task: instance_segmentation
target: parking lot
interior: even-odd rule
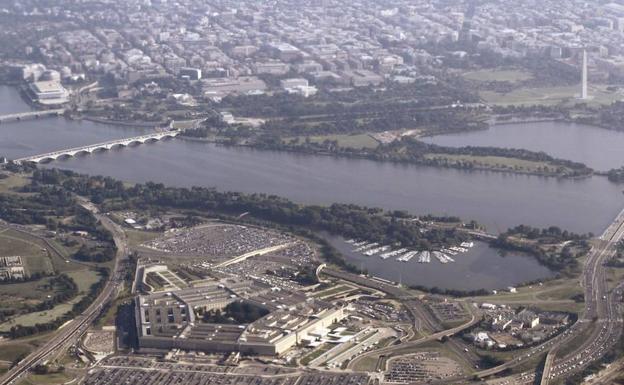
[[[90,371],[84,383],[86,385],[118,385],[122,384],[143,385],[168,385],[173,384],[196,385],[326,385],[366,385],[369,381],[368,375],[357,373],[321,373],[311,372],[302,374],[276,373],[271,370],[257,374],[248,374],[257,370],[251,371],[247,368],[236,369],[231,367],[201,364],[185,364],[169,362],[159,362],[153,359],[123,356],[119,356],[106,360],[99,366]]]
[[[292,237],[285,234],[264,229],[246,226],[225,224],[216,224],[212,223],[191,228],[173,229],[169,230],[159,237],[141,245],[142,247],[155,252],[187,256],[205,257],[219,261],[269,247],[283,244],[293,241]]]
[[[438,352],[420,352],[418,353],[393,359],[389,363],[389,369],[384,378],[385,382],[396,383],[409,383],[448,378],[461,375],[462,371],[458,363],[451,359],[443,356]]]

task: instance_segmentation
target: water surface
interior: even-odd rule
[[[624,132],[579,124],[575,124],[560,122],[537,122],[533,123],[504,124],[494,125],[485,130],[448,134],[422,138],[425,142],[454,147],[469,146],[484,146],[518,148],[545,152],[554,157],[571,160],[583,163],[592,168],[604,171],[624,165]]]

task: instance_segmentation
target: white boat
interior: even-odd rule
[[[413,257],[419,253],[418,251],[410,251],[397,258],[397,261],[403,262],[407,262],[413,258]]]
[[[445,264],[449,263],[450,262],[454,262],[454,259],[450,257],[442,252],[438,251],[434,251],[433,253],[434,257],[438,259],[440,263]]]
[[[463,242],[459,245],[462,247],[467,248],[472,248],[474,246],[474,242]]]
[[[424,251],[420,253],[418,261],[420,263],[430,263],[430,252],[428,251]]]
[[[386,252],[380,255],[381,258],[383,259],[387,259],[391,257],[393,257],[406,252],[409,249],[405,248],[402,248],[397,250]]]
[[[380,246],[382,247],[378,247],[371,249],[370,249],[364,252],[364,255],[369,256],[370,256],[386,251],[390,249],[390,246]]]
[[[375,247],[378,246],[378,243],[369,243],[355,249],[355,251],[362,251],[370,249]]]

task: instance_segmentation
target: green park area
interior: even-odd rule
[[[432,159],[443,160],[450,163],[468,163],[473,165],[478,168],[480,167],[488,169],[497,169],[502,170],[506,169],[519,172],[532,173],[537,173],[551,168],[554,172],[558,167],[547,162],[532,161],[515,158],[496,156],[457,155],[451,154],[442,154],[432,153],[424,155],[426,159]]]
[[[497,70],[483,69],[485,70],[472,71],[461,74],[465,79],[482,82],[510,82],[515,83],[531,79],[533,77],[531,73],[527,71],[519,69],[505,69]]]
[[[481,99],[490,104],[501,105],[548,105],[586,103],[589,105],[602,105],[611,104],[612,102],[624,99],[624,95],[616,91],[608,90],[606,85],[590,85],[589,90],[590,99],[583,101],[579,100],[578,96],[580,92],[580,86],[562,86],[552,87],[518,88],[506,93],[484,90],[480,92]]]
[[[99,277],[96,271],[85,269],[65,273],[75,282],[78,287],[78,294],[69,301],[55,305],[52,309],[21,314],[6,321],[0,324],[0,332],[7,332],[14,326],[18,325],[27,326],[32,326],[38,323],[46,323],[52,321],[70,311],[75,303],[79,302],[88,292],[90,287],[98,281]],[[45,278],[44,280],[0,286],[0,293],[7,295],[13,291],[15,296],[23,296],[25,292],[38,297],[39,301],[49,298],[54,292],[45,282],[49,282],[50,278]],[[20,289],[25,291],[15,292]]]
[[[343,134],[336,134],[334,135],[327,135],[311,136],[307,138],[311,143],[323,143],[326,141],[335,141],[339,147],[359,149],[366,148],[376,148],[380,143],[368,134],[355,134],[351,135]],[[299,142],[303,144],[306,140],[306,137],[299,137]],[[289,142],[291,138],[287,138],[284,142]]]

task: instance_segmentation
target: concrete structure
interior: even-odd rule
[[[230,78],[222,78],[202,79],[202,88],[204,96],[219,99],[231,94],[262,94],[267,89],[267,85],[259,78],[253,76],[241,77],[236,79]]]
[[[587,60],[587,54],[586,50],[583,50],[582,60],[581,89],[581,93],[580,98],[583,100],[587,100],[589,96],[588,95],[588,81]]]
[[[201,69],[197,68],[184,67],[179,70],[179,76],[183,77],[186,76],[191,80],[200,80],[202,77],[202,73]]]
[[[29,119],[36,119],[46,117],[58,116],[65,113],[65,109],[54,109],[50,110],[45,110],[28,112],[9,114],[0,116],[0,123],[4,122],[17,121]]]
[[[158,132],[150,134],[129,138],[78,147],[37,155],[17,159],[13,160],[18,163],[29,162],[39,163],[45,161],[52,161],[64,157],[72,157],[81,154],[89,154],[95,151],[102,150],[108,150],[118,146],[124,147],[134,144],[140,144],[152,141],[156,141],[177,136],[181,132],[177,130],[172,130],[170,131]]]
[[[68,103],[69,99],[69,92],[57,81],[52,80],[48,81],[40,81],[29,84],[29,91],[33,100],[42,104],[51,105]]]
[[[345,318],[344,308],[335,306],[329,303],[309,298],[300,293],[287,291],[252,280],[240,280],[229,279],[205,283],[200,287],[195,287],[169,292],[163,292],[137,297],[136,318],[140,348],[199,350],[209,352],[239,352],[245,354],[253,354],[279,356],[294,346],[304,343],[329,326]],[[221,310],[235,301],[245,302],[268,311],[266,315],[247,325],[218,324],[202,322],[197,315],[212,310]]]
[[[20,256],[6,256],[4,257],[0,257],[0,281],[11,279],[25,279],[25,271],[22,259]]]

